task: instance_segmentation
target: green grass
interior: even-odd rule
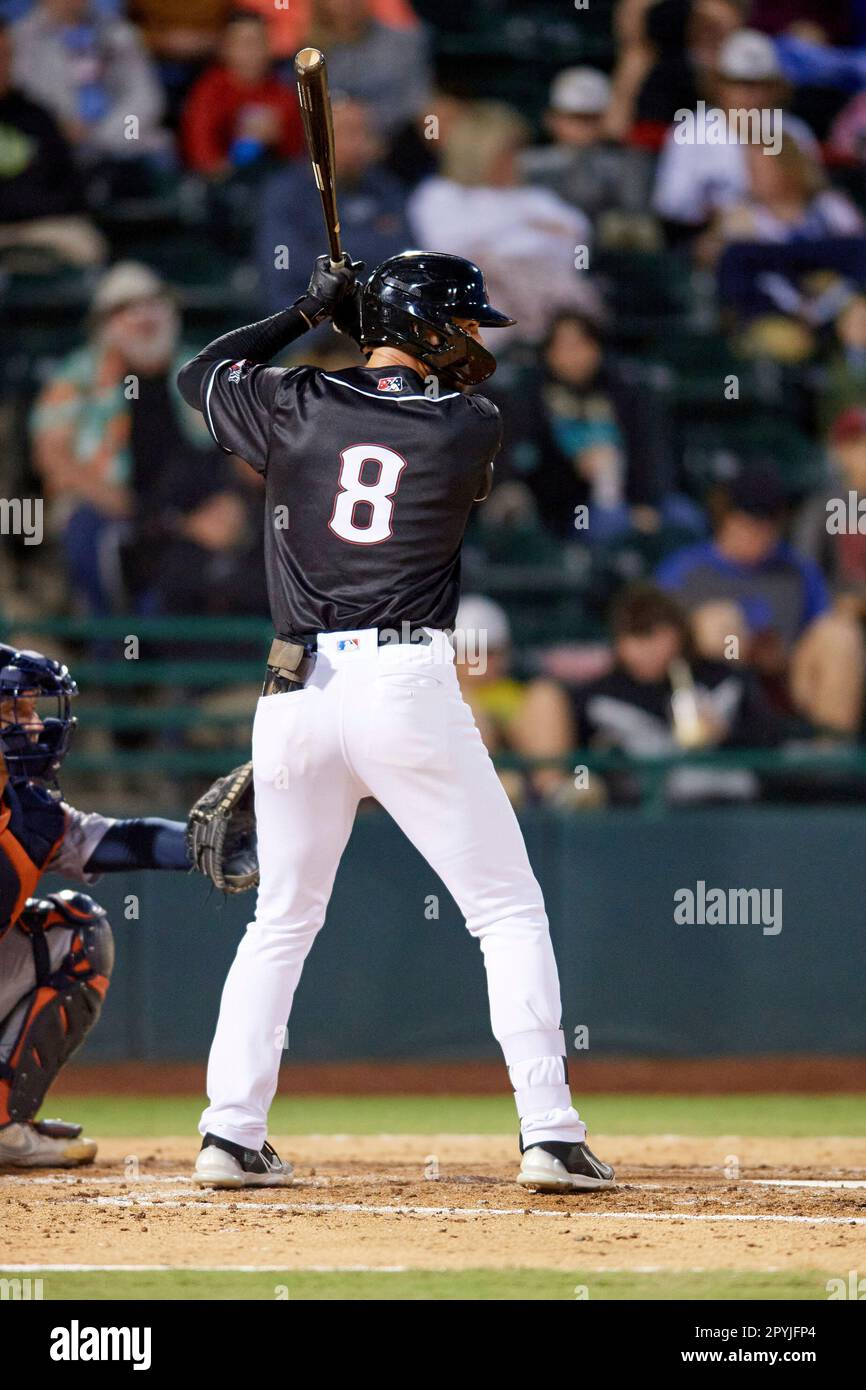
[[[713,1137],[718,1135],[767,1136],[866,1136],[866,1095],[704,1095],[692,1097],[639,1095],[591,1095],[579,1108],[592,1133],[611,1135],[676,1134]],[[509,1097],[431,1096],[316,1096],[277,1098],[271,1110],[270,1129],[273,1134],[432,1134],[516,1134],[516,1115]],[[45,1112],[82,1122],[93,1137],[160,1137],[168,1135],[195,1135],[203,1097],[189,1096],[145,1097],[99,1095],[49,1098]]]
[[[360,1272],[262,1271],[250,1273],[188,1271],[148,1271],[9,1274],[8,1278],[42,1279],[44,1300],[231,1300],[350,1301],[406,1300],[435,1301],[519,1300],[548,1301],[655,1300],[827,1300],[827,1274],[820,1271],[781,1272],[729,1271],[645,1274],[622,1271],[576,1270],[568,1273],[541,1269],[492,1270],[470,1269],[457,1271],[409,1270],[402,1272]]]

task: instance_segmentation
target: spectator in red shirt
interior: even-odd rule
[[[190,94],[183,113],[182,133],[185,158],[190,167],[206,175],[219,176],[265,161],[268,156],[286,159],[299,155],[303,149],[302,125],[296,95],[272,73],[266,25],[258,14],[239,12],[229,17],[221,41],[221,61],[205,71]]]

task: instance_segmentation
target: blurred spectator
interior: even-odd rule
[[[828,152],[834,157],[866,164],[866,91],[861,91],[850,100],[836,118],[830,132],[828,142]]]
[[[642,146],[657,149],[677,109],[694,106],[705,74],[716,69],[720,47],[731,34],[742,27],[748,0],[646,0],[617,0],[614,19],[617,52],[612,84],[612,98],[605,117],[606,135],[615,140],[631,139]]]
[[[676,124],[667,136],[658,167],[653,202],[658,214],[671,224],[680,224],[687,229],[697,229],[707,222],[713,213],[748,195],[749,180],[746,141],[740,141],[739,122],[728,121],[725,129],[719,129],[718,113],[756,113],[746,128],[750,138],[759,119],[761,139],[777,141],[781,136],[772,113],[780,110],[784,133],[798,142],[808,153],[818,157],[817,144],[809,128],[800,120],[783,109],[787,91],[772,42],[755,31],[744,29],[733,34],[720,49],[715,107],[705,107],[694,113],[692,131],[683,122]]]
[[[815,43],[828,44],[844,42],[848,37],[851,18],[849,5],[828,6],[825,0],[751,0],[751,20],[756,28],[766,33],[776,35],[785,33],[809,39]]]
[[[416,244],[467,257],[483,266],[492,297],[519,323],[517,330],[501,330],[499,342],[516,333],[523,339],[535,342],[543,336],[555,311],[567,307],[595,310],[599,304],[584,271],[575,270],[579,247],[586,252],[591,236],[587,218],[549,190],[521,184],[517,156],[526,145],[528,130],[522,118],[508,106],[492,102],[471,103],[452,123],[442,143],[441,173],[423,181],[410,197],[409,216]]]
[[[268,158],[290,158],[300,154],[304,147],[303,131],[296,93],[272,74],[266,26],[258,15],[238,13],[231,16],[221,36],[220,61],[201,76],[189,95],[182,117],[184,155],[191,169],[213,177],[258,165]]]
[[[41,248],[61,261],[80,266],[92,266],[104,259],[106,248],[103,239],[84,211],[84,199],[78,172],[69,147],[50,113],[11,85],[12,39],[9,27],[0,21],[0,253],[11,248]]]
[[[777,713],[765,698],[758,678],[742,661],[708,660],[695,650],[685,611],[673,597],[653,585],[641,583],[623,590],[613,605],[610,624],[613,642],[613,667],[609,673],[579,686],[574,692],[569,721],[569,746],[594,750],[616,750],[637,759],[675,755],[678,751],[772,747],[812,732],[805,722]],[[666,779],[666,799],[675,803],[753,799],[759,792],[758,778],[748,770],[686,766],[671,770]],[[590,775],[590,783],[601,775],[609,799],[618,804],[638,800],[640,783],[633,773],[615,771]]]
[[[397,28],[376,18],[371,0],[313,0],[308,41],[327,53],[330,88],[362,102],[371,108],[379,132],[387,138],[425,108],[432,86],[432,74],[425,31],[420,28]]]
[[[15,84],[34,100],[48,108],[60,123],[63,133],[83,158],[134,158],[167,148],[168,136],[159,126],[165,103],[156,74],[135,29],[125,21],[102,17],[88,0],[38,0],[32,11],[13,26]]]
[[[423,179],[438,172],[438,151],[441,141],[447,140],[451,125],[467,108],[467,99],[437,88],[430,94],[428,109],[418,112],[414,118],[396,131],[391,138],[385,164],[406,185],[407,191],[414,187]]]
[[[863,707],[863,639],[858,625],[845,614],[831,612],[827,585],[817,565],[783,541],[786,495],[777,474],[767,469],[743,473],[731,487],[712,540],[676,552],[658,569],[659,584],[677,594],[690,612],[698,650],[711,659],[725,655],[734,637],[745,660],[759,671],[777,695],[816,726],[844,734],[855,734],[861,726]]]
[[[293,59],[296,52],[308,41],[312,20],[313,0],[290,0],[290,3],[279,5],[273,0],[241,0],[237,8],[259,13],[267,21],[272,53],[278,59]],[[419,24],[409,0],[370,0],[370,14],[374,20],[385,26],[401,29],[414,29]]]
[[[749,241],[781,245],[797,241],[815,241],[828,238],[862,235],[866,224],[862,215],[847,195],[829,186],[820,163],[789,135],[784,135],[776,156],[766,156],[760,146],[749,146],[746,151],[748,186],[744,197],[721,211],[718,217],[718,234],[723,244],[733,241]]]
[[[127,7],[129,16],[140,28],[150,51],[158,57],[183,63],[194,62],[208,57],[216,47],[226,19],[232,7],[231,0],[185,0],[181,8],[175,0],[132,0]]]
[[[520,167],[527,182],[544,187],[585,213],[596,225],[606,214],[625,214],[634,219],[644,214],[649,197],[650,165],[646,152],[618,146],[606,139],[604,133],[604,116],[610,100],[610,82],[603,73],[590,68],[570,68],[558,74],[551,86],[545,125],[553,143],[524,151],[520,158]]]
[[[855,91],[861,88],[866,77],[866,54],[862,46],[850,48],[831,46],[822,38],[812,35],[805,37],[791,35],[778,37],[775,42],[776,52],[788,80],[799,89],[803,87],[838,89],[842,92]]]
[[[826,140],[848,96],[863,90],[866,85],[866,48],[861,34],[859,41],[853,31],[853,7],[847,3],[838,5],[822,5],[820,20],[802,19],[789,24],[783,32],[775,31],[774,45],[785,76],[796,92],[795,101],[798,114],[803,115],[820,139]],[[862,22],[866,12],[857,0]]]
[[[866,401],[866,292],[843,286],[843,302],[833,325],[834,339],[826,361],[818,371],[818,418],[821,428],[826,432],[845,407]]]
[[[744,23],[750,12],[751,0],[693,0],[688,31],[688,47],[695,71],[699,88],[703,90],[706,80],[718,71],[720,52],[726,41],[735,33],[743,28]]]
[[[800,509],[793,538],[801,552],[821,567],[837,597],[837,606],[857,616],[860,621],[866,621],[866,515],[862,519],[863,532],[858,529],[861,523],[857,509],[862,505],[866,512],[866,407],[858,404],[843,411],[831,426],[827,441],[832,473],[826,487],[810,497]],[[849,524],[852,516],[857,517],[855,527]],[[842,525],[838,524],[837,513],[841,513]]]
[[[334,100],[335,158],[343,243],[355,259],[365,261],[368,273],[381,261],[406,249],[411,240],[405,213],[405,191],[397,179],[380,166],[382,143],[372,126],[366,107],[350,100]],[[309,160],[304,158],[270,176],[262,193],[260,219],[256,236],[256,250],[263,300],[271,313],[284,308],[305,291],[313,261],[325,250],[322,217]]]
[[[175,447],[152,488],[142,497],[120,555],[128,604],[140,612],[219,615],[267,614],[267,598],[261,541],[264,499],[261,478],[237,459],[238,470],[221,454],[192,459]]]
[[[539,739],[545,738],[548,713],[558,702],[558,692],[553,682],[541,677],[524,683],[510,675],[511,635],[508,618],[503,608],[491,599],[480,595],[465,595],[461,600],[456,617],[454,642],[457,671],[463,697],[470,709],[488,752],[493,756],[512,753],[529,758],[538,757]],[[513,770],[501,769],[500,777],[512,801],[519,804],[532,789],[542,790],[549,779],[542,771],[528,775]]]
[[[634,116],[637,123],[654,123],[663,127],[669,125],[678,110],[693,108],[698,96],[695,70],[688,40],[691,14],[691,0],[659,0],[645,12],[646,43],[651,54],[651,62],[636,97]]]
[[[818,325],[822,314],[836,314],[839,300],[832,295],[820,302],[811,290],[816,272],[833,272],[866,283],[866,221],[845,193],[828,187],[821,165],[786,133],[776,156],[766,156],[760,147],[751,146],[745,151],[750,186],[745,197],[718,214],[714,227],[700,238],[696,248],[705,259],[721,251],[718,267],[719,303],[742,320],[750,320],[762,314],[785,314]]]
[[[148,49],[155,61],[166,104],[165,122],[173,132],[178,129],[183,104],[190,89],[217,48],[226,19],[234,7],[231,0],[189,0],[180,8],[176,0],[132,0],[127,7],[128,18],[138,25]]]
[[[665,523],[684,525],[699,535],[703,529],[699,508],[673,495],[673,450],[670,423],[658,394],[650,390],[634,364],[617,358],[605,346],[603,331],[594,320],[567,311],[556,316],[541,350],[539,366],[519,384],[520,409],[513,409],[506,398],[500,399],[505,431],[503,451],[496,467],[498,479],[521,479],[534,497],[541,520],[557,536],[601,542],[629,532],[633,525],[652,530]],[[575,529],[577,507],[589,506],[589,529]],[[492,380],[490,394],[496,396],[496,380]]]
[[[210,440],[200,414],[186,407],[175,387],[175,374],[191,350],[179,342],[179,318],[164,284],[149,268],[133,262],[116,264],[99,283],[93,300],[90,343],[64,360],[38,398],[33,415],[34,460],[61,531],[71,591],[92,613],[103,614],[128,602],[142,600],[156,555],[145,553],[148,575],[136,574],[131,585],[125,586],[120,553],[125,544],[128,571],[129,547],[139,533],[146,553],[152,544],[154,515],[175,528],[205,549],[209,538],[223,540],[227,528],[225,507],[217,516],[211,495],[225,462]],[[198,516],[199,503],[207,510]]]
[[[37,0],[0,0],[0,17],[5,22],[11,24],[24,17],[33,10]],[[94,13],[107,18],[116,19],[127,10],[124,0],[91,0],[91,7]]]

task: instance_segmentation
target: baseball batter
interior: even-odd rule
[[[208,1069],[209,1106],[202,1115],[196,1179],[217,1187],[290,1184],[293,1172],[266,1141],[268,1110],[276,1089],[284,1029],[306,956],[323,923],[337,868],[360,800],[371,795],[387,810],[447,885],[484,954],[493,1032],[502,1049],[520,1114],[521,1184],[544,1191],[609,1187],[614,1171],[591,1153],[567,1083],[558,976],[543,902],[517,822],[457,683],[450,640],[459,597],[461,546],[471,508],[487,495],[500,438],[500,415],[487,399],[467,392],[496,369],[480,331],[513,322],[490,305],[479,267],[457,256],[412,251],[380,264],[361,291],[357,266],[318,259],[306,296],[280,314],[217,339],[181,370],[178,383],[187,402],[202,410],[216,442],[266,476],[265,549],[271,610],[276,632],[252,734],[260,881],[257,907],[226,981]],[[308,365],[285,370],[265,365],[308,328],[329,318],[361,344],[367,365],[331,373]]]

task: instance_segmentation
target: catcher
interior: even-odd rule
[[[114,952],[111,926],[103,909],[86,893],[68,889],[42,897],[34,896],[43,871],[57,873],[89,885],[104,873],[140,869],[201,871],[228,893],[257,885],[258,873],[250,766],[242,767],[215,783],[194,806],[187,825],[158,818],[115,819],[75,810],[63,800],[56,779],[77,722],[70,709],[78,688],[65,666],[41,654],[0,644],[0,1167],[70,1167],[92,1162],[97,1147],[76,1124],[35,1120],[49,1086],[98,1019],[111,976]]]

